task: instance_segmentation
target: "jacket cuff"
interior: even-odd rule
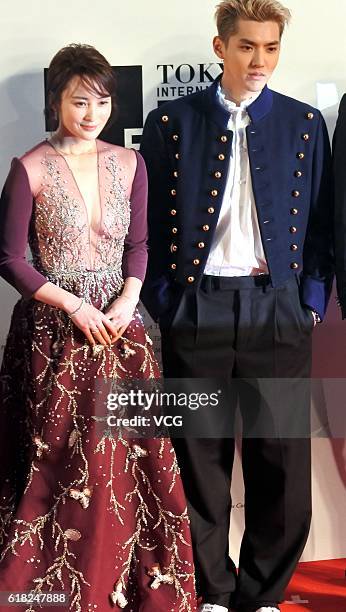
[[[304,305],[317,312],[322,320],[324,318],[330,294],[329,284],[325,281],[319,281],[310,277],[303,277],[301,284],[301,300]]]

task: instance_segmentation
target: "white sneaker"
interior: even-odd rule
[[[255,612],[280,612],[278,608],[274,607],[261,607]]]
[[[198,612],[228,612],[228,608],[215,604],[213,604],[205,603],[198,607]]]

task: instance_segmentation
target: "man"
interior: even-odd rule
[[[333,259],[331,249],[330,146],[323,118],[316,109],[270,90],[266,85],[278,62],[282,32],[290,16],[288,10],[275,0],[223,0],[216,11],[218,34],[214,39],[214,52],[224,63],[223,75],[207,90],[173,101],[148,114],[141,145],[149,176],[149,265],[142,301],[161,327],[164,375],[168,377],[277,379],[276,402],[268,408],[272,434],[243,437],[242,458],[245,489],[245,530],[241,547],[238,575],[227,551],[231,501],[229,492],[235,441],[225,431],[225,438],[183,439],[174,441],[188,501],[196,569],[197,589],[203,600],[200,612],[226,612],[230,607],[241,612],[276,612],[304,547],[309,530],[311,510],[310,475],[310,442],[308,437],[295,439],[289,427],[299,413],[305,418],[309,409],[306,397],[297,402],[278,383],[283,378],[293,382],[310,376],[311,332],[315,323],[323,319],[330,293],[333,275]],[[254,388],[239,399],[243,420],[247,427],[266,404]],[[282,430],[282,418],[290,423]]]
[[[336,268],[337,292],[341,308],[342,318],[346,319],[346,171],[345,173],[346,163],[346,95],[344,95],[340,104],[339,113],[333,143],[334,188],[335,198],[335,244]]]

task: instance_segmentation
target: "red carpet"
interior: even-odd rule
[[[300,563],[288,588],[285,603],[281,604],[281,612],[304,612],[308,611],[319,612],[346,612],[346,559],[333,560],[313,562]]]

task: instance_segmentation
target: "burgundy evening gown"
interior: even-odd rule
[[[149,338],[137,310],[123,337],[113,347],[91,349],[80,331],[63,311],[31,299],[32,294],[48,280],[104,310],[120,292],[125,277],[132,276],[143,279],[146,263],[146,174],[142,158],[133,152],[97,140],[100,195],[99,218],[89,223],[87,209],[66,159],[45,140],[19,160],[15,158],[3,191],[0,210],[0,274],[24,296],[15,306],[1,370],[0,422],[0,509],[0,591],[67,592],[71,612],[101,612],[123,608],[131,612],[191,612],[196,609],[191,545],[186,505],[175,455],[169,439],[132,439],[118,433],[99,435],[93,415],[96,395],[95,382],[122,379],[156,378],[160,375]],[[18,610],[29,612],[60,609],[24,603]],[[33,258],[32,266],[25,260],[28,238]],[[1,605],[0,610],[14,609]]]

